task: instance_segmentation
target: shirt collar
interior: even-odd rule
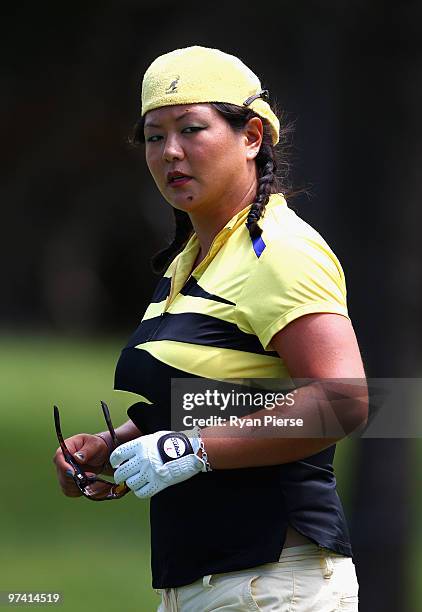
[[[224,226],[215,237],[207,254],[201,262],[195,269],[195,275],[192,274],[192,267],[200,248],[199,242],[196,233],[192,235],[185,247],[178,257],[172,277],[171,290],[167,300],[166,309],[170,304],[174,298],[184,285],[190,274],[199,279],[203,272],[230,236],[242,225],[246,222],[251,205],[251,203],[236,213]],[[282,194],[271,194],[268,202],[265,208],[265,213],[276,206],[287,204]],[[262,220],[260,219],[257,224],[262,228]]]
[[[225,225],[215,237],[212,244],[220,240],[220,238],[224,236],[224,242],[244,221],[245,223],[252,204],[249,204],[234,215]],[[282,193],[270,194],[268,203],[265,207],[264,216],[267,211],[279,205],[287,205],[284,197]],[[195,245],[197,244],[197,235],[194,233],[189,240],[185,248],[185,253]],[[257,223],[262,228],[262,218]]]

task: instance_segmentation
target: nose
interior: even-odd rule
[[[183,149],[176,135],[168,134],[164,144],[163,155],[163,159],[168,162],[170,162],[183,159],[184,155]]]

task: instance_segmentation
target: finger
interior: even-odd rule
[[[70,464],[66,462],[62,451],[60,447],[58,447],[53,458],[53,462],[55,463],[57,469],[64,472],[68,469],[71,468]]]
[[[63,494],[69,497],[81,497],[82,493],[79,488],[74,481],[72,477],[73,471],[72,469],[68,469],[63,476],[59,477],[59,483]]]
[[[158,484],[156,481],[152,481],[137,489],[133,492],[138,498],[143,499],[149,498],[160,491],[167,486],[162,483]]]
[[[130,459],[136,455],[139,443],[133,440],[123,444],[116,448],[110,456],[109,460],[111,465],[115,468],[119,466],[123,461]]]
[[[75,471],[72,465],[68,463],[63,459],[64,460],[59,463],[61,464],[56,464],[56,467],[59,473],[64,474],[70,469],[71,471],[72,469],[72,473]]]
[[[66,497],[80,497],[82,496],[82,492],[78,486],[71,480],[69,480],[61,487],[62,491]]]
[[[114,473],[114,479],[116,484],[120,484],[124,482],[127,478],[131,477],[140,472],[145,472],[145,461],[141,460],[136,456],[122,464]]]
[[[92,465],[97,466],[103,464],[109,455],[108,448],[102,438],[91,434],[82,433],[70,437],[64,440],[69,452],[78,464],[83,465]],[[54,459],[55,463],[66,469],[67,465],[65,461],[60,446],[56,452]]]
[[[55,465],[57,476],[61,490],[66,497],[79,497],[83,495],[73,478],[74,470],[73,466],[66,462],[60,446],[58,447],[54,456],[53,461]],[[72,450],[75,448],[74,445]]]
[[[75,486],[70,486],[66,487],[62,487],[62,493],[67,497],[74,497],[74,498],[82,496],[82,492]]]
[[[149,478],[147,473],[145,472],[142,473],[138,472],[138,473],[131,477],[126,480],[126,484],[130,489],[135,490],[140,488],[147,484],[149,482]]]
[[[65,474],[65,478],[63,479],[63,483],[61,483],[61,487],[64,494],[69,497],[79,497],[83,495],[83,494],[79,487],[76,483],[73,477],[74,473],[74,469],[68,469]],[[91,477],[96,476],[93,472],[85,472],[86,476]]]
[[[82,494],[79,488],[72,477],[75,471],[72,465],[71,465],[65,461],[61,448],[59,447],[56,451],[53,461],[55,464],[59,484],[63,494],[69,497],[80,497]]]
[[[91,435],[82,433],[80,434],[76,434],[65,439],[64,441],[66,446],[68,450],[72,456],[77,452],[81,450],[86,443],[87,439]]]
[[[77,441],[76,447],[74,450],[69,447],[69,449],[76,461],[80,464],[85,466],[91,464],[95,466],[98,465],[102,465],[109,453],[106,443],[100,437],[87,434],[82,435]]]
[[[68,482],[69,475],[67,473],[68,470],[72,475],[74,472],[73,466],[66,462],[60,447],[59,447],[56,452],[53,462],[55,463],[56,470],[58,479],[61,487],[64,488]]]

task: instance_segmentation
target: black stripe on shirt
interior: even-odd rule
[[[171,281],[171,277],[162,277],[159,281],[156,287],[150,303],[157,303],[162,301],[167,298],[170,293]]]
[[[144,349],[129,348],[122,351],[116,367],[114,385],[115,389],[142,395],[151,403],[137,402],[128,409],[128,415],[140,430],[145,434],[153,433],[160,430],[166,430],[174,428],[172,424],[179,421],[182,415],[174,412],[176,406],[173,402],[181,391],[186,392],[189,388],[189,380],[205,378],[163,363]],[[246,385],[239,384],[231,380],[214,380],[210,377],[210,385],[221,392],[232,393],[251,393],[255,396],[266,392],[263,389],[251,386],[246,381]],[[221,406],[217,404],[213,406],[196,407],[193,413],[196,417],[205,418],[213,414],[221,417]],[[241,405],[230,405],[230,414],[238,416],[244,416],[255,412],[259,409],[253,404]],[[177,378],[187,379],[177,385]]]
[[[180,292],[184,295],[188,295],[196,297],[199,297],[231,305],[235,306],[235,303],[217,295],[209,293],[200,286],[195,278],[191,276]]]
[[[125,348],[129,348],[148,341],[160,341],[165,340],[237,350],[274,357],[279,357],[275,351],[265,351],[256,335],[243,332],[234,324],[208,315],[196,313],[187,313],[173,314],[166,312],[161,315],[142,322],[130,339]]]

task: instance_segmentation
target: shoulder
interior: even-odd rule
[[[326,240],[320,233],[288,206],[282,194],[275,194],[271,196],[263,218],[259,223],[262,230],[261,239],[264,247],[261,252],[260,260],[257,266],[257,271],[269,267],[281,267],[292,272],[296,266],[300,271],[303,266],[307,267],[312,261],[312,266],[327,268],[344,280],[344,275],[342,267],[338,258]]]

